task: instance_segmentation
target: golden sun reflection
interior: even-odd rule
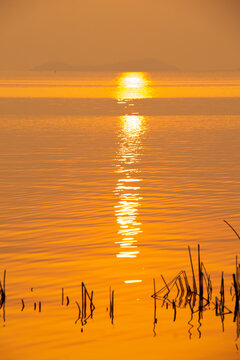
[[[140,192],[140,184],[142,180],[139,176],[139,171],[136,166],[139,161],[141,146],[141,136],[144,131],[144,117],[142,116],[131,115],[121,116],[121,130],[119,136],[119,142],[120,146],[117,156],[117,168],[116,172],[120,175],[115,189],[115,193],[119,199],[118,203],[115,207],[115,213],[119,227],[118,233],[122,239],[115,243],[120,244],[121,251],[117,255],[117,257],[133,258],[137,256],[139,252],[137,249],[137,235],[141,233],[141,223],[137,220],[139,203],[141,199]]]
[[[118,79],[118,85],[116,95],[117,99],[119,100],[136,99],[147,98],[151,97],[150,81],[147,77],[145,73],[139,72],[132,72],[128,73],[123,73]]]

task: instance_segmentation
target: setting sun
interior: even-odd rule
[[[116,95],[118,99],[122,100],[127,99],[138,99],[151,97],[151,91],[149,85],[150,85],[150,81],[147,77],[145,73],[141,72],[127,72],[127,73],[120,74],[122,75],[118,78],[118,86]]]
[[[122,75],[119,80],[119,85],[125,88],[132,89],[136,89],[143,88],[147,86],[149,81],[147,79],[144,73],[126,73]]]

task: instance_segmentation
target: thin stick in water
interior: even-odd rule
[[[193,278],[193,289],[195,293],[197,293],[197,289],[195,277],[193,264],[192,259],[190,246],[188,246],[189,255],[191,266]]]
[[[232,230],[236,235],[240,241],[240,237],[236,230],[235,230],[231,224],[230,224],[225,220],[223,220]]]
[[[62,305],[64,305],[64,288],[62,288]]]
[[[78,316],[75,322],[76,325],[77,323],[80,319],[81,315],[81,309],[79,304],[76,300],[76,304],[78,308]]]
[[[21,299],[22,303],[22,307],[21,311],[23,311],[25,307],[24,301],[25,300]]]

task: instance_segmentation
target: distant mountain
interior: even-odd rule
[[[38,71],[94,71],[117,72],[141,72],[139,71],[146,72],[172,72],[179,71],[179,69],[175,67],[160,61],[156,59],[141,59],[139,60],[128,61],[122,62],[112,63],[108,64],[91,66],[87,65],[77,66],[73,66],[61,62],[49,63],[44,64],[36,67],[31,70]]]
[[[61,62],[53,62],[51,63],[47,63],[37,66],[32,69],[34,71],[75,71],[75,67],[65,63]]]
[[[96,66],[92,69],[96,69],[98,71],[114,71],[128,72],[139,71],[148,72],[161,71],[166,72],[171,71],[179,71],[179,69],[156,59],[139,59],[141,60],[137,60],[122,62],[114,63],[103,65]]]

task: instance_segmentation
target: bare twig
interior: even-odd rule
[[[240,241],[240,237],[236,230],[235,230],[231,224],[229,224],[226,220],[222,220],[231,228],[238,238]]]

